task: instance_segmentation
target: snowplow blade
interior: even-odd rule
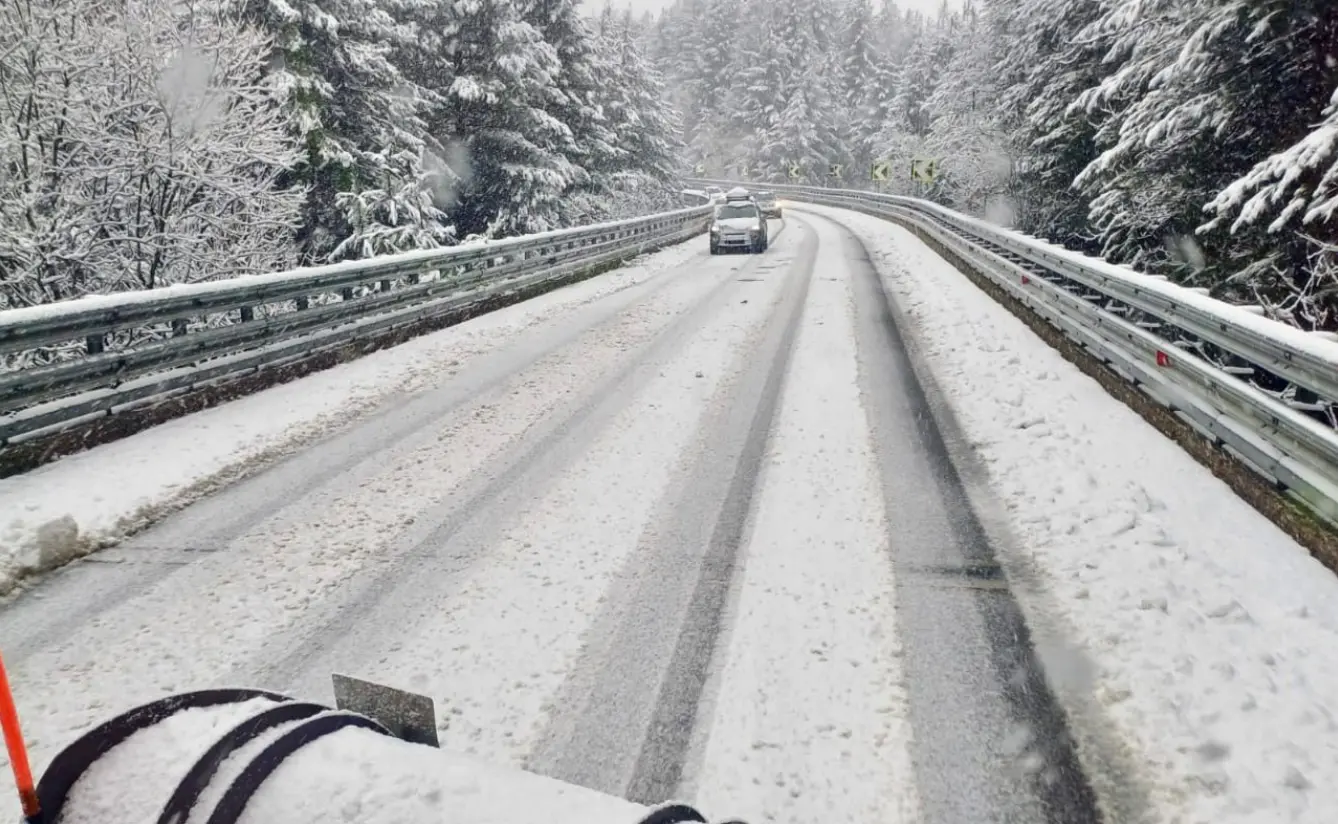
[[[349,682],[365,689],[353,691],[379,715],[408,707],[409,715],[384,724],[367,714],[297,701],[277,693],[248,689],[219,689],[177,694],[128,711],[84,734],[53,759],[36,786],[41,810],[28,824],[330,824],[529,824],[570,821],[574,824],[670,824],[705,820],[688,806],[668,804],[653,808],[518,769],[498,768],[422,743],[424,720],[432,724],[431,742],[435,742],[435,719],[422,717],[425,698],[347,679],[337,691],[349,695]]]

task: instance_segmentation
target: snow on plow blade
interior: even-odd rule
[[[28,824],[331,824],[535,824],[541,822],[584,824],[667,824],[705,820],[688,806],[670,805],[652,808],[520,770],[497,768],[437,749],[434,712],[429,698],[336,676],[337,710],[253,689],[216,689],[174,695],[133,709],[88,732],[55,757],[37,784],[40,813],[27,819]]]

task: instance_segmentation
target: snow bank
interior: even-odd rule
[[[905,230],[873,217],[806,205],[803,209],[834,217],[861,235],[888,286],[914,324],[913,335],[1004,505],[1023,562],[1034,568],[1096,668],[1094,696],[1132,749],[1161,821],[1265,824],[1338,821],[1338,579],[1212,475],[1035,336],[1019,321]]]
[[[140,530],[163,515],[372,412],[386,399],[420,388],[459,370],[461,362],[504,345],[523,331],[562,312],[646,280],[701,253],[697,244],[684,244],[655,253],[634,264],[296,381],[164,424],[131,437],[73,455],[23,475],[0,480],[0,594],[9,590],[26,574],[51,569]]]

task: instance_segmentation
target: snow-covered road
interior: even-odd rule
[[[751,822],[1086,822],[1094,802],[1050,687],[1072,718],[1084,764],[1119,821],[1329,821],[1335,779],[1320,752],[1287,753],[1280,738],[1332,726],[1333,708],[1318,686],[1333,672],[1338,584],[1214,481],[903,232],[866,217],[808,207],[794,212],[763,257],[708,257],[700,240],[599,278],[0,483],[0,494],[49,522],[65,506],[84,531],[183,499],[179,490],[214,491],[127,540],[47,577],[0,608],[0,640],[39,767],[76,734],[119,710],[174,691],[246,683],[328,702],[334,670],[429,694],[437,701],[442,746],[646,802],[676,795]],[[1266,566],[1304,612],[1273,615],[1223,552],[1216,588],[1156,578],[1171,556],[1195,559],[1198,545],[1175,530],[1207,514],[1282,559]],[[1134,441],[1145,466],[1172,466],[1204,490],[1177,514],[1153,476],[1131,493],[1132,464],[1109,456]],[[1241,645],[1249,652],[1283,620],[1294,655],[1221,667]],[[1100,463],[1068,490],[1083,442]],[[1100,420],[1084,441],[1039,435]],[[1134,576],[1104,570],[1114,550],[1127,551]],[[1290,762],[1261,766],[1242,735]],[[1174,595],[1191,596],[1200,621],[1179,621]],[[1281,674],[1270,696],[1255,688],[1261,666]],[[1334,749],[1332,734],[1307,738],[1301,748]],[[1048,424],[1042,401],[1067,415]],[[1254,713],[1239,729],[1224,715]]]

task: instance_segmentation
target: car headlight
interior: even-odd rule
[[[710,232],[713,234],[719,234],[720,230],[719,226],[710,226]]]
[[[761,227],[760,222],[759,224],[755,224],[751,229],[752,232],[756,233],[761,231]]]

